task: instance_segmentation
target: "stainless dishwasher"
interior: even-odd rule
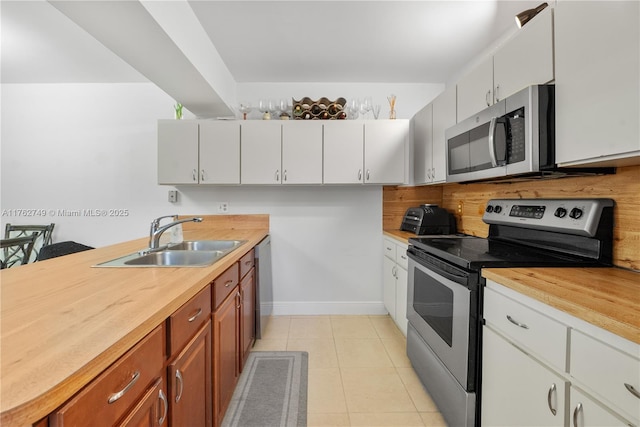
[[[256,317],[256,339],[260,339],[264,331],[269,318],[273,310],[273,294],[272,275],[271,252],[271,241],[270,236],[266,236],[255,248],[256,280]]]

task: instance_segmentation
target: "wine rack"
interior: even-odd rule
[[[307,97],[305,97],[300,100],[293,99],[293,118],[296,120],[335,120],[346,119],[346,113],[345,109],[346,99],[341,97],[334,101],[332,101],[325,97],[323,97],[316,101],[312,100]]]

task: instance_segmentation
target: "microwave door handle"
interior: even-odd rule
[[[506,163],[506,122],[504,118],[492,117],[490,122],[488,142],[489,144],[489,152],[491,160],[492,167],[504,166]],[[502,125],[505,133],[501,139],[496,138],[496,133],[498,125]],[[502,143],[501,158],[498,158],[498,143]]]

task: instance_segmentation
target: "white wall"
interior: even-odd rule
[[[444,90],[445,84],[399,83],[237,83],[237,89],[238,103],[250,103],[255,109],[248,118],[259,118],[261,114],[257,110],[258,102],[262,99],[271,99],[278,100],[282,98],[299,100],[306,96],[314,100],[324,97],[334,100],[343,96],[348,102],[352,99],[362,99],[367,96],[371,96],[374,104],[381,104],[381,111],[379,119],[388,119],[390,107],[387,97],[392,94],[396,94],[396,113],[398,119],[409,119]],[[373,114],[369,113],[366,118],[373,119]]]
[[[382,192],[380,186],[296,187],[179,187],[180,202],[174,205],[167,202],[167,190],[174,188],[156,185],[156,119],[172,117],[174,101],[154,85],[146,84],[2,84],[1,89],[1,223],[56,223],[54,241],[73,240],[94,246],[102,246],[147,235],[150,219],[165,214],[215,214],[218,201],[229,202],[230,213],[266,213],[271,215],[275,309],[277,313],[384,313],[382,302]],[[62,216],[60,211],[126,209],[129,215],[121,217]],[[45,216],[32,217],[14,213],[18,209],[39,209]]]

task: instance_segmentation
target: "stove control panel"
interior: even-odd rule
[[[603,210],[614,206],[614,201],[610,199],[492,199],[487,204],[483,217],[483,221],[488,224],[509,225],[526,228],[561,232],[579,235],[594,236],[597,230]]]

